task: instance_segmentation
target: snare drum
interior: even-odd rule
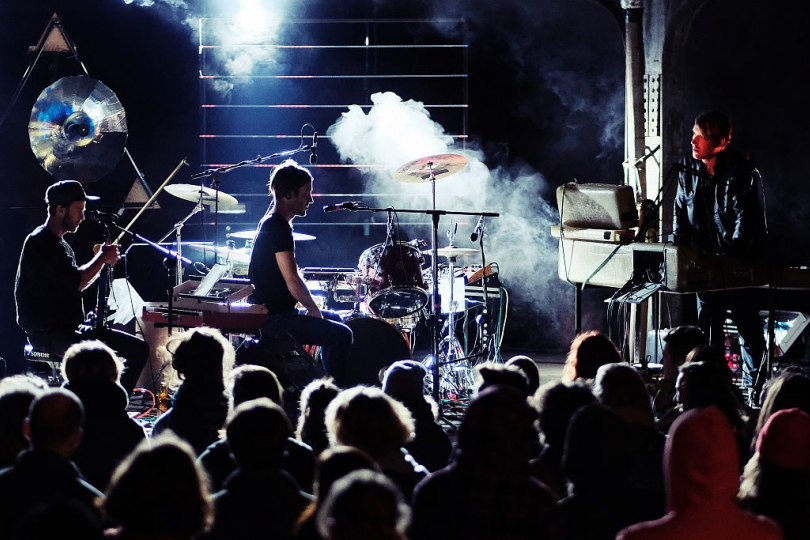
[[[398,360],[411,359],[411,353],[410,348],[406,340],[394,326],[378,318],[361,316],[346,320],[345,324],[351,328],[354,337],[349,356],[345,377],[346,386],[363,385],[381,386],[380,374],[390,365]]]
[[[358,266],[367,288],[365,302],[373,314],[386,318],[398,318],[412,314],[424,307],[428,300],[428,295],[422,275],[421,262],[421,255],[418,249],[404,242],[399,242],[391,245],[378,244],[366,249],[361,255]]]

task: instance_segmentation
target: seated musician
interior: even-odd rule
[[[343,381],[353,336],[350,328],[342,323],[339,315],[333,312],[320,310],[299,273],[295,257],[292,224],[294,217],[305,217],[309,206],[312,202],[313,178],[309,171],[291,159],[279,165],[270,176],[269,188],[273,198],[266,214],[260,223],[252,251],[249,272],[250,279],[255,288],[254,298],[267,306],[268,316],[263,331],[271,333],[287,333],[302,344],[322,345],[322,365],[340,386]],[[302,314],[295,308],[298,302],[303,306]]]
[[[135,386],[148,357],[148,346],[143,340],[127,333],[102,327],[80,333],[78,329],[85,320],[82,292],[96,280],[105,264],[112,266],[120,259],[117,245],[104,245],[93,258],[82,266],[77,265],[74,252],[64,238],[65,233],[74,233],[84,219],[86,201],[99,198],[87,196],[81,184],[73,179],[55,183],[47,189],[45,198],[48,208],[48,220],[27,236],[23,245],[15,281],[15,295],[18,325],[26,332],[29,342],[35,350],[61,357],[70,346],[83,340],[98,339],[114,349],[127,363],[120,383],[130,394]]]
[[[731,122],[725,114],[718,112],[707,112],[699,115],[695,120],[691,142],[693,156],[684,160],[675,202],[673,230],[676,244],[689,244],[701,251],[755,262],[763,256],[766,230],[762,212],[759,206],[754,175],[754,166],[749,157],[736,150],[727,148],[732,136]],[[739,332],[743,359],[743,381],[746,388],[753,389],[765,347],[763,324],[758,308],[747,301],[745,291],[728,291],[701,292],[697,295],[699,324],[712,346],[721,351],[725,351],[725,338],[723,330],[727,310],[731,310]]]

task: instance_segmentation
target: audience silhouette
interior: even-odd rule
[[[98,340],[80,342],[68,348],[63,358],[62,369],[65,382],[62,387],[71,391],[82,401],[85,412],[84,432],[81,443],[73,456],[73,460],[90,483],[101,490],[106,489],[113,471],[119,462],[131,452],[145,437],[143,429],[127,415],[128,395],[119,382],[123,367],[123,363],[111,348]]]
[[[10,538],[30,513],[40,510],[42,505],[74,503],[90,511],[94,509],[96,499],[103,497],[102,493],[86,482],[70,458],[81,442],[84,411],[81,403],[75,395],[68,391],[60,389],[51,389],[43,392],[33,401],[23,426],[24,434],[30,442],[30,447],[19,454],[13,466],[0,470],[0,539]]]
[[[170,341],[166,347],[172,356],[172,366],[182,378],[182,383],[173,396],[171,408],[158,419],[154,426],[154,433],[158,434],[170,430],[190,444],[197,454],[203,453],[206,447],[217,440],[219,431],[225,423],[228,407],[224,392],[224,374],[233,363],[234,351],[231,345],[218,330],[207,328],[196,328]]]
[[[249,539],[270,538],[282,540],[292,538],[294,526],[303,510],[310,501],[290,475],[281,469],[282,459],[292,427],[283,409],[268,398],[260,398],[242,403],[235,408],[226,428],[227,445],[238,466],[226,479],[221,490],[214,494],[215,512],[214,524],[210,534],[211,539]]]
[[[600,332],[584,332],[573,340],[560,381],[545,381],[533,360],[525,356],[475,366],[476,386],[453,431],[426,388],[427,369],[418,361],[393,362],[382,375],[382,389],[362,386],[340,390],[331,379],[317,379],[304,388],[300,401],[286,399],[277,375],[266,367],[248,364],[232,369],[234,346],[215,329],[201,328],[181,333],[166,346],[182,383],[174,391],[171,409],[159,416],[149,439],[127,412],[127,397],[120,385],[121,362],[113,351],[98,341],[85,341],[68,349],[62,365],[64,388],[50,390],[38,377],[13,376],[0,379],[0,540],[36,540],[56,537],[133,540],[202,540],[270,538],[295,540],[442,540],[452,536],[478,540],[569,539],[772,539],[810,538],[810,377],[797,367],[786,367],[765,386],[761,411],[744,406],[724,355],[708,346],[699,328],[678,327],[666,335],[661,379],[622,360],[615,345]]]
[[[196,462],[194,450],[189,444],[168,432],[143,442],[124,460],[114,472],[104,500],[100,506],[105,519],[114,527],[107,532],[107,537],[123,540],[144,540],[157,538],[169,540],[191,540],[210,528],[213,518],[213,508],[209,491],[207,474]],[[144,503],[155,502],[145,508]]]
[[[229,416],[240,404],[259,398],[266,398],[283,408],[282,389],[277,377],[266,367],[254,365],[243,365],[234,369],[227,378],[226,393],[229,397]],[[292,476],[305,492],[311,492],[315,463],[315,458],[311,449],[306,445],[289,436],[285,445],[280,467]],[[225,479],[238,467],[229,450],[226,438],[222,438],[208,446],[198,459],[211,476],[212,488],[215,492],[221,489]]]

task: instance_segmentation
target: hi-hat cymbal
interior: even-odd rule
[[[238,202],[236,198],[226,193],[202,186],[190,184],[174,184],[165,187],[165,191],[181,199],[196,203],[201,203],[208,206],[215,206],[218,194],[218,208],[229,208],[237,206]]]
[[[448,247],[438,248],[437,251],[437,255],[440,256],[450,258],[462,256],[469,256],[478,253],[478,250],[473,248],[464,248],[453,246],[446,246]],[[422,253],[428,255],[432,255],[432,250],[423,250]]]
[[[30,147],[41,166],[58,180],[74,179],[86,184],[98,180],[113,170],[123,154],[127,138],[127,125],[124,109],[115,93],[99,81],[86,76],[63,77],[42,91],[32,109],[28,126]]]
[[[405,183],[419,183],[430,182],[432,170],[433,176],[436,180],[444,178],[462,170],[466,166],[468,161],[465,156],[457,154],[438,154],[417,159],[407,163],[398,168],[394,173],[394,177],[397,181]]]
[[[247,230],[245,231],[241,231],[228,233],[228,238],[245,239],[254,239],[256,234],[256,230]],[[300,233],[293,231],[293,238],[295,242],[302,241],[307,241],[314,240],[317,238],[315,236],[303,233]]]

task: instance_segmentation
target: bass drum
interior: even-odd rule
[[[355,317],[344,322],[354,333],[354,339],[350,352],[345,379],[348,386],[362,385],[381,386],[381,372],[394,362],[412,358],[410,348],[406,340],[394,326],[380,319],[372,317]]]
[[[399,242],[394,245],[378,244],[366,249],[361,255],[358,265],[362,277],[367,286],[366,304],[374,315],[386,318],[399,318],[415,313],[424,307],[428,300],[428,296],[423,279],[421,265],[422,259],[418,249],[405,242]]]

